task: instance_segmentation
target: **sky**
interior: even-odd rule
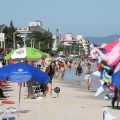
[[[12,19],[14,26],[19,27],[29,26],[28,25],[29,21],[41,20],[45,29],[49,28],[52,33],[56,33],[55,32],[57,28],[59,30],[59,34],[63,35],[67,33],[71,33],[75,35],[80,34],[86,37],[91,36],[98,36],[96,37],[106,36],[114,34],[120,34],[120,0],[0,0],[0,5],[1,3],[0,10],[0,16],[1,14],[0,21],[0,25],[3,24],[9,25],[9,24]]]

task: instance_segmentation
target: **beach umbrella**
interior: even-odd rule
[[[15,50],[12,51],[4,57],[5,60],[14,59],[34,59],[45,58],[48,56],[46,55],[41,51],[38,49],[29,47],[25,47],[23,48],[19,48]]]
[[[0,69],[0,80],[3,80],[8,78],[10,81],[14,82],[18,82],[22,83],[20,82],[25,82],[31,79],[32,79],[43,84],[47,83],[49,80],[49,78],[46,73],[45,73],[37,68],[33,66],[23,62],[18,62],[20,63],[10,64],[5,66],[1,68]]]
[[[4,67],[0,68],[0,80],[8,79],[9,80],[13,82],[15,82],[19,83],[28,81],[32,79],[33,80],[42,84],[47,84],[50,78],[49,77],[47,74],[40,70],[35,67],[34,67],[31,65],[27,64],[23,62],[20,62],[18,63],[7,65]],[[20,101],[21,91],[21,87],[20,85],[19,92],[19,104],[18,111],[20,111]],[[19,114],[18,115],[19,117]]]
[[[120,69],[119,71],[113,74],[112,77],[112,84],[114,84],[116,88],[120,91]]]
[[[76,57],[71,60],[77,61],[80,61],[80,58]]]
[[[11,55],[16,51],[14,50],[13,50],[4,56],[4,60],[10,60],[11,59]]]

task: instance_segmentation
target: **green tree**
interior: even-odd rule
[[[9,27],[10,28],[14,30],[14,26],[12,20],[11,21]]]
[[[52,46],[54,39],[52,39],[52,34],[48,32],[41,33],[41,32],[34,31],[31,33],[27,35],[29,36],[27,36],[29,43],[28,41],[27,46],[29,44],[30,46],[31,39],[34,40],[35,40],[35,47],[38,48],[39,48],[39,42],[40,44],[40,50],[43,51],[51,51],[52,50]]]
[[[19,34],[19,33],[16,32],[16,28],[14,26],[12,21],[11,20],[9,27],[8,26],[4,26],[4,28],[2,32],[5,33],[5,38],[6,48],[13,48],[13,33],[15,33],[15,38],[16,44],[19,43],[23,42],[22,41],[22,39]]]

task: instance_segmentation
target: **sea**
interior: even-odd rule
[[[86,89],[86,82],[84,78],[85,75],[84,70],[83,68],[83,72],[80,76],[76,75],[76,69],[71,69],[67,68],[65,72],[64,78],[64,82],[70,84],[74,85],[75,87],[75,85],[83,89]],[[94,92],[101,86],[100,84],[99,77],[94,75],[91,73],[90,77],[91,75],[91,86],[90,90]],[[96,64],[92,64],[91,69],[93,72],[97,71],[97,69]]]

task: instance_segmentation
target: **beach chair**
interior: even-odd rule
[[[44,95],[45,87],[45,85],[43,84],[36,83],[38,84],[34,86],[32,86],[33,90],[33,95],[35,98],[41,96],[41,92],[42,94],[43,95]]]
[[[43,94],[42,95],[44,95],[45,89],[46,84],[45,86],[45,84],[41,84],[32,80],[31,80],[27,82],[28,92],[28,94],[29,94],[30,91],[30,95],[28,95],[28,97],[29,98],[35,98],[40,96],[42,92]]]
[[[28,98],[35,98],[35,91],[37,84],[35,81],[31,80],[29,81],[27,81],[28,93]]]
[[[40,95],[40,85],[35,85],[37,86],[32,86],[33,92],[33,96],[35,97],[39,97]]]

